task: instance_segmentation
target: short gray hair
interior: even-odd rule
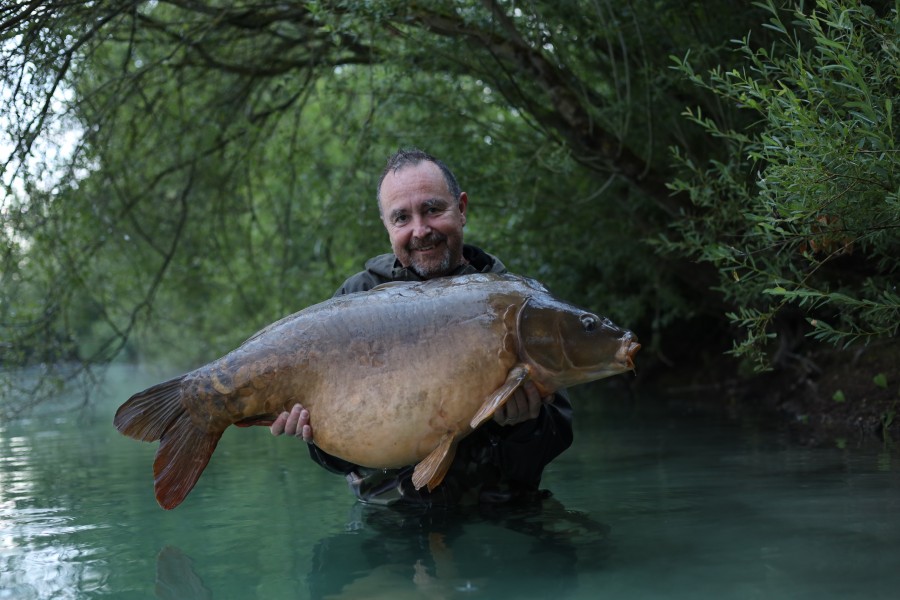
[[[461,193],[461,189],[455,176],[446,164],[433,156],[417,148],[401,149],[390,156],[378,182],[377,189],[377,198],[380,214],[381,212],[381,189],[383,181],[389,173],[394,173],[408,166],[414,166],[426,161],[434,164],[439,167],[447,184],[449,193],[457,200]]]

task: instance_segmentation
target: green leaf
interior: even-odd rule
[[[886,389],[888,384],[885,374],[879,372],[873,379],[874,384],[882,389]]]
[[[840,403],[846,402],[846,398],[844,393],[842,390],[838,390],[833,394],[832,398],[835,402]]]

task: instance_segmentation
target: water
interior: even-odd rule
[[[271,437],[264,428],[229,429],[196,488],[176,511],[161,511],[152,495],[152,461],[156,446],[121,437],[111,426],[112,412],[125,397],[161,378],[119,368],[90,413],[48,409],[28,421],[0,424],[0,600],[40,598],[520,598],[589,599],[599,598],[895,598],[900,587],[900,473],[896,451],[879,447],[814,449],[794,446],[774,434],[708,417],[679,416],[650,399],[598,401],[599,386],[576,396],[576,444],[547,470],[543,484],[555,493],[541,508],[403,514],[354,504],[342,480],[309,462],[299,441]]]

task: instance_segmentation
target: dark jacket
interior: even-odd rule
[[[566,393],[558,392],[552,404],[544,405],[538,417],[514,426],[503,427],[491,420],[460,442],[453,462],[443,482],[432,492],[414,489],[411,480],[413,466],[389,470],[364,468],[325,453],[313,444],[308,445],[311,457],[326,469],[346,476],[351,488],[361,500],[373,503],[389,504],[404,502],[446,505],[476,499],[481,502],[503,502],[530,497],[537,494],[543,468],[572,444],[572,408]],[[393,254],[384,254],[366,261],[366,270],[350,277],[336,292],[335,296],[365,291],[383,283],[395,281],[421,281],[416,273],[402,266]],[[463,255],[467,262],[448,276],[455,276],[476,273],[506,273],[506,268],[498,259],[473,246],[464,245]]]

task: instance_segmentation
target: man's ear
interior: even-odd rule
[[[465,226],[466,222],[466,212],[467,208],[468,200],[466,192],[461,192],[458,201],[458,206],[460,213],[462,217],[462,225]]]

